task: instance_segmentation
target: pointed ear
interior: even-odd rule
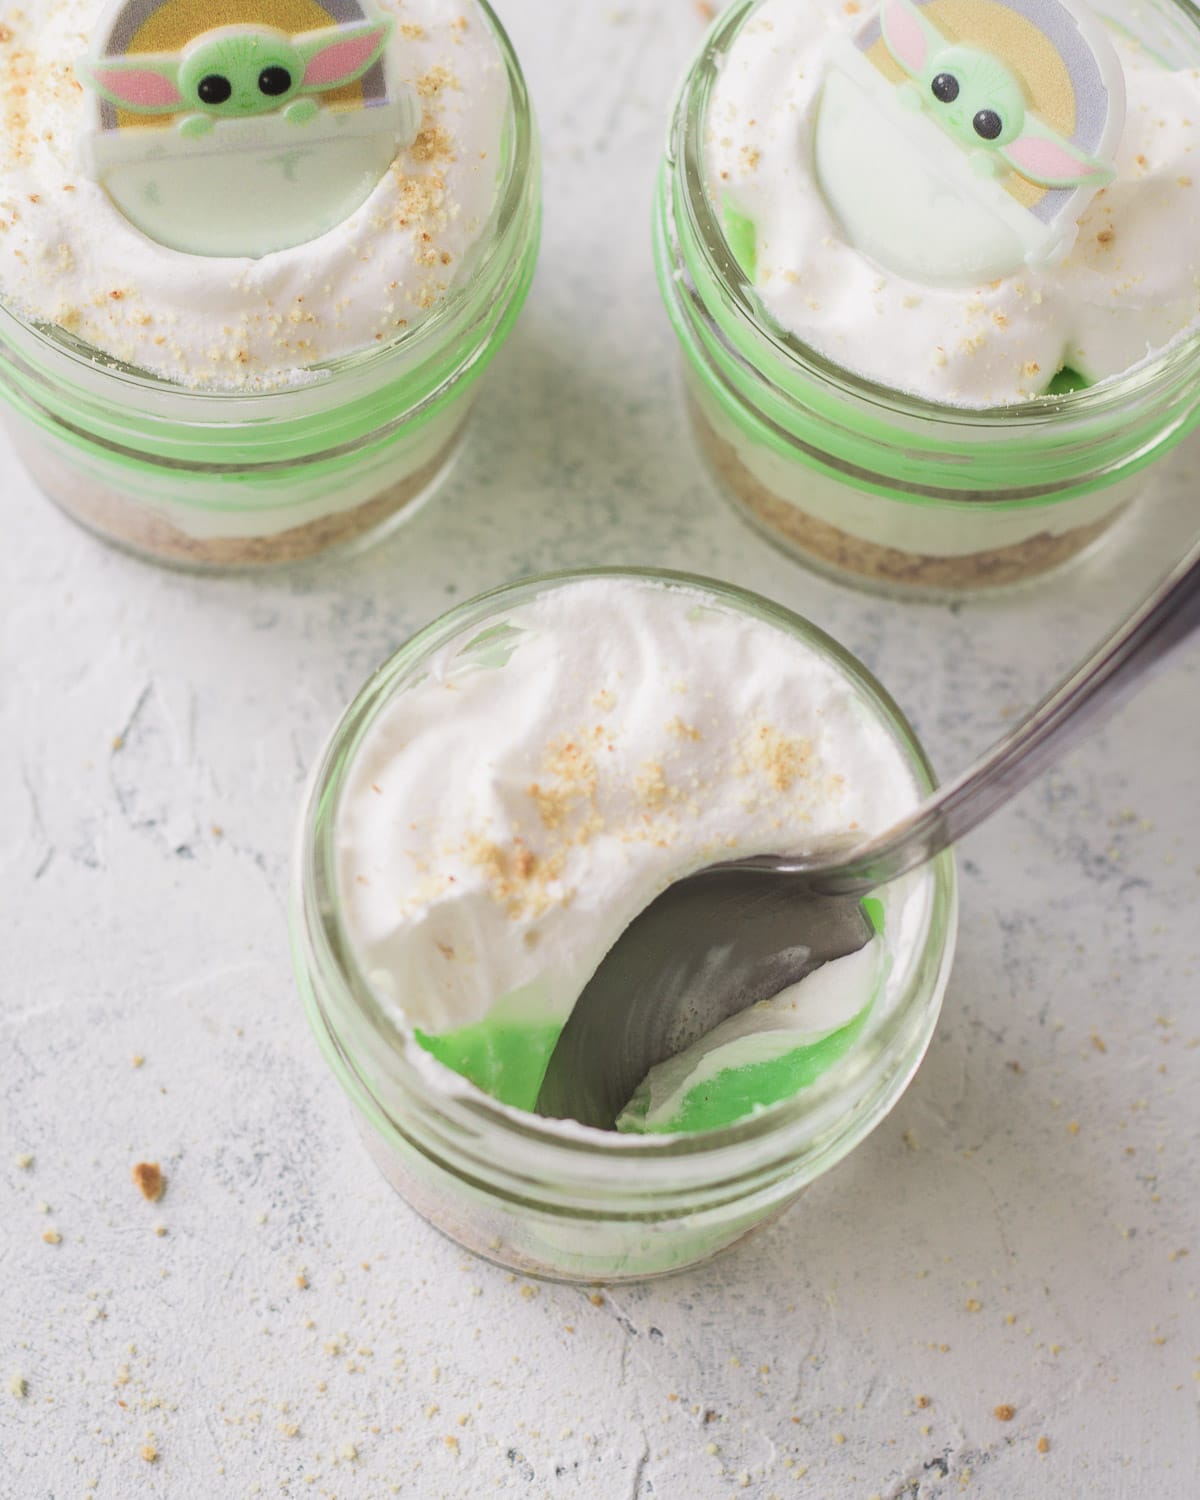
[[[392,30],[391,18],[381,22],[365,22],[321,29],[297,38],[297,44],[307,66],[300,88],[307,92],[331,90],[356,81],[376,62],[384,50]]]
[[[1115,178],[1115,170],[1111,165],[1085,153],[1036,120],[1027,116],[1023,133],[1001,149],[1001,153],[1015,171],[1037,185],[1048,188],[1064,188],[1084,185],[1099,187]]]
[[[78,63],[77,73],[84,86],[119,108],[146,114],[167,114],[177,112],[185,105],[178,85],[179,59],[163,54],[135,54],[126,58],[106,58]]]
[[[934,50],[944,44],[944,38],[921,14],[913,0],[881,0],[881,26],[884,40],[888,50],[896,62],[911,76],[919,79],[923,76],[927,62]]]

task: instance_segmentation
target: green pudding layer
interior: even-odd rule
[[[797,988],[731,1018],[682,1053],[651,1070],[618,1118],[616,1130],[632,1134],[694,1133],[721,1128],[792,1097],[809,1086],[845,1056],[862,1032],[890,966],[882,940],[884,908],[873,898],[862,903],[878,936],[865,950],[819,969]],[[535,1018],[546,997],[537,984],[502,1001],[484,1021],[437,1036],[417,1030],[417,1040],[434,1058],[504,1105],[534,1112],[544,1076],[564,1026]]]
[[[726,204],[723,214],[723,221],[726,238],[733,255],[749,281],[754,283],[757,271],[757,233],[755,224],[750,218],[741,214]]]
[[[727,1053],[729,1065],[685,1091],[669,1114],[648,1122],[652,1094],[649,1080],[642,1084],[616,1122],[618,1131],[634,1134],[667,1134],[700,1132],[730,1125],[770,1105],[784,1101],[808,1087],[846,1054],[864,1027],[871,1007],[867,1006],[852,1022],[813,1044],[797,1046],[788,1033],[769,1033],[744,1040],[741,1057],[737,1043],[730,1046]],[[775,1057],[754,1055],[777,1050]]]
[[[506,1105],[532,1112],[551,1056],[562,1030],[561,1023],[539,1024],[516,1021],[498,1021],[490,1018],[475,1025],[435,1036],[417,1030],[416,1036],[421,1046],[445,1066],[469,1080],[484,1092]]]
[[[797,1045],[795,1035],[784,1031],[763,1033],[722,1049],[728,1064],[687,1091],[668,1119],[646,1119],[652,1103],[649,1079],[640,1086],[616,1123],[618,1131],[642,1134],[686,1133],[710,1130],[734,1123],[757,1110],[789,1098],[810,1085],[844,1056],[861,1032],[871,1008],[868,1004],[850,1023],[811,1043]],[[562,1030],[559,1024],[536,1025],[489,1020],[436,1037],[417,1030],[417,1041],[437,1060],[504,1105],[533,1112],[545,1073]]]
[[[1066,395],[1089,388],[1094,383],[1076,370],[1069,366],[1065,366],[1053,377],[1044,394],[1052,396]]]

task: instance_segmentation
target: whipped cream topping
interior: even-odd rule
[[[392,76],[415,89],[423,110],[420,133],[351,218],[316,240],[254,260],[200,257],[168,249],[137,231],[82,168],[82,134],[92,118],[92,102],[75,79],[75,62],[87,53],[107,0],[0,0],[0,301],[31,321],[58,325],[87,344],[129,365],[185,385],[231,389],[276,387],[302,380],[311,367],[400,338],[445,297],[494,210],[509,103],[506,69],[488,23],[473,0],[376,0],[376,9],[397,22],[390,48]]]
[[[868,7],[828,5],[821,0],[761,0],[729,48],[712,96],[706,134],[710,193],[723,214],[749,220],[756,234],[755,286],[775,322],[828,358],[870,380],[938,402],[978,408],[1019,402],[1043,393],[1064,366],[1093,382],[1128,371],[1200,324],[1200,71],[1170,71],[1123,32],[1112,36],[1126,78],[1126,124],[1116,157],[1117,179],[1097,194],[1083,213],[1074,247],[1062,262],[968,288],[928,285],[885,271],[845,240],[821,192],[813,166],[813,139],[823,86],[837,52],[868,18]]]
[[[632,919],[674,880],[716,861],[750,853],[813,850],[848,830],[880,830],[914,804],[918,791],[901,751],[833,661],[772,625],[745,617],[700,591],[635,579],[597,578],[554,588],[440,649],[419,681],[397,693],[368,731],[348,772],[337,812],[336,842],[342,915],[361,968],[401,1024],[435,1036],[486,1023],[538,1030],[548,1049],[604,954]],[[841,1024],[873,1000],[870,981],[810,1017],[789,1015],[786,1026],[807,1036]],[[889,894],[888,944],[907,942],[924,906],[919,885]]]

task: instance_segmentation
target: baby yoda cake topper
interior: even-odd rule
[[[195,38],[180,53],[138,54],[122,59],[107,58],[80,66],[81,77],[108,103],[137,114],[177,116],[181,134],[195,136],[210,133],[219,119],[238,119],[280,111],[289,123],[305,124],[320,112],[316,96],[357,81],[382,54],[391,30],[391,22],[331,26],[292,37],[277,29],[238,24],[218,27]]]
[[[132,224],[168,247],[204,256],[259,256],[309,241],[344,221],[366,199],[396,157],[416,136],[421,112],[414,93],[389,79],[387,51],[394,24],[353,0],[124,0],[109,9],[97,32],[93,54],[76,65],[81,82],[94,96],[94,117],[84,142],[85,163]]]
[[[1124,123],[1124,81],[1120,63],[1101,22],[1067,0],[882,0],[878,15],[837,51],[822,92],[815,139],[816,169],[825,197],[851,242],[888,269],[929,284],[972,284],[1063,259],[1074,243],[1079,218],[1091,197],[1115,177],[1113,160]]]

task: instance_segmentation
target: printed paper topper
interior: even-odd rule
[[[369,13],[358,0],[127,0],[110,8],[98,31],[98,47],[76,67],[81,81],[96,97],[96,115],[83,145],[88,167],[128,218],[143,232],[171,248],[208,256],[259,256],[313,239],[347,218],[367,198],[397,154],[415,138],[421,113],[413,91],[389,84],[386,54],[394,22]]]
[[[356,82],[382,54],[391,29],[390,21],[325,28],[292,37],[281,31],[242,24],[219,27],[196,38],[177,54],[136,54],[126,59],[106,59],[80,65],[81,78],[107,102],[135,113],[181,116],[179,130],[187,136],[209,133],[218,119],[254,116],[285,109],[285,119],[302,124],[320,112],[314,96]]]
[[[1119,61],[1101,21],[1067,0],[882,0],[878,15],[838,53],[823,90],[816,131],[816,165],[823,193],[851,241],[883,265],[915,280],[931,283],[976,283],[1013,273],[1025,265],[1051,265],[1070,252],[1086,202],[1116,176],[1113,160],[1124,123],[1124,80]]]

